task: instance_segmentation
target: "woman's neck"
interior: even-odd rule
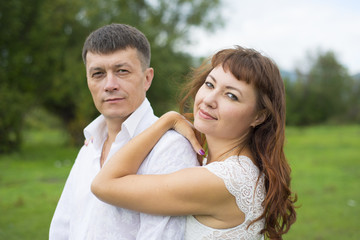
[[[209,163],[217,161],[223,161],[229,157],[235,155],[240,155],[238,154],[245,155],[251,158],[251,155],[247,145],[246,145],[244,140],[239,139],[235,140],[231,140],[212,138],[207,136],[206,138],[208,147],[208,152],[207,163]]]

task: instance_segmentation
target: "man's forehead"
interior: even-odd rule
[[[126,48],[121,48],[113,50],[108,50],[104,51],[98,50],[88,50],[86,56],[86,58],[89,54],[92,55],[106,56],[115,54],[120,53],[136,53],[137,55],[138,50],[136,48],[132,47],[124,47]]]
[[[86,56],[86,68],[100,68],[112,66],[112,67],[121,66],[132,66],[136,64],[140,64],[140,60],[139,59],[136,51],[119,50],[111,53],[99,53],[89,52]]]

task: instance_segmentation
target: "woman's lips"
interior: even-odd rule
[[[217,120],[217,118],[216,118],[207,112],[201,109],[199,109],[199,116],[204,119],[209,120]]]

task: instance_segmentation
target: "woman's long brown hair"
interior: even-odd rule
[[[253,223],[265,217],[265,228],[260,232],[271,239],[282,239],[282,235],[287,232],[296,219],[296,213],[294,204],[298,197],[292,193],[290,187],[290,183],[291,179],[290,174],[291,170],[284,153],[285,129],[285,91],[283,82],[278,68],[274,62],[253,49],[247,49],[237,46],[233,49],[229,49],[221,50],[213,56],[209,64],[209,60],[205,62],[198,68],[193,70],[190,76],[188,84],[183,90],[183,98],[180,103],[181,112],[187,112],[191,111],[194,99],[197,92],[204,82],[211,70],[220,65],[227,71],[228,70],[239,80],[253,85],[257,91],[257,105],[258,111],[262,111],[266,114],[266,118],[264,122],[253,128],[248,137],[248,145],[254,155],[256,164],[259,169],[265,176],[265,182],[266,196],[263,203],[264,211],[262,215],[251,223]]]

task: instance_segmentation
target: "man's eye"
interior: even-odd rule
[[[92,77],[95,78],[101,77],[103,73],[101,72],[96,72],[92,74]]]
[[[237,101],[238,99],[238,97],[231,93],[227,93],[226,95],[232,100]]]
[[[129,71],[125,69],[118,69],[117,72],[120,73],[128,73]]]

